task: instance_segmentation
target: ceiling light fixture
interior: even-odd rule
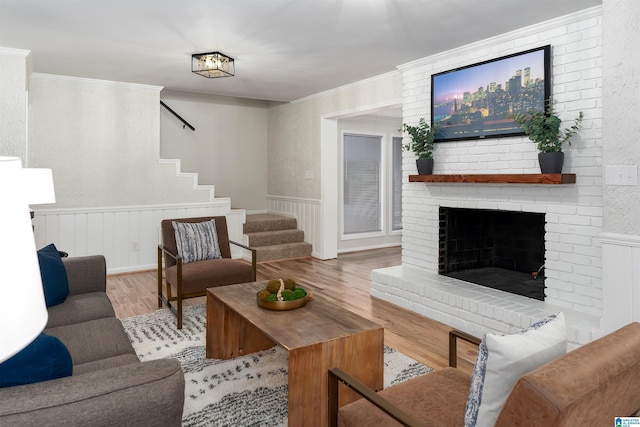
[[[192,72],[196,73],[205,77],[210,78],[225,77],[234,76],[235,70],[234,59],[219,52],[212,52],[208,53],[192,54]]]

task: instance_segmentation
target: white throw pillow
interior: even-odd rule
[[[216,259],[221,257],[215,224],[214,220],[195,223],[184,223],[173,221],[172,224],[174,228],[178,255],[182,258],[183,263],[188,263],[203,260]]]
[[[502,408],[513,387],[519,378],[529,372],[566,353],[567,349],[567,337],[563,312],[540,321],[525,330],[515,334],[503,335],[487,333],[479,347],[478,355],[474,369],[465,415],[465,427],[493,427]]]

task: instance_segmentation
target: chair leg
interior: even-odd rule
[[[338,377],[334,375],[330,369],[328,372],[328,423],[329,427],[337,427],[338,409],[338,397],[339,399],[338,388],[339,384]]]
[[[176,313],[177,321],[177,329],[181,329],[182,327],[182,313],[183,303],[182,296],[179,294],[177,297],[177,315]]]
[[[167,281],[166,285],[167,289],[167,294],[166,298],[163,298],[163,302],[165,302],[167,306],[176,317],[177,321],[177,328],[180,329],[182,328],[182,302],[183,300],[181,292],[177,292],[175,296],[172,295],[171,285]],[[171,303],[175,300],[175,304]]]
[[[175,299],[174,298],[172,295],[171,286],[167,281],[166,283],[166,291],[167,289],[166,295],[167,293],[166,300],[168,305],[170,304],[169,302]]]
[[[182,306],[183,299],[182,276],[182,261],[183,260],[179,259],[177,265],[177,312],[176,317],[177,315],[177,329],[182,329],[182,324],[183,304]]]
[[[163,301],[162,300],[162,288],[163,284],[162,265],[162,251],[160,247],[158,247],[158,257],[157,262],[158,260],[157,274],[158,296],[158,308],[162,308]]]

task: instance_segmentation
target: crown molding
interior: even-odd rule
[[[325,91],[321,92],[291,101],[289,102],[293,104],[302,102],[317,98],[335,94],[342,91],[361,86],[369,84],[376,81],[396,76],[400,76],[398,70],[393,71],[382,74],[366,79],[355,82]]]
[[[122,82],[113,81],[78,77],[38,73],[32,73],[31,77],[33,78],[47,80],[60,80],[71,81],[114,86],[133,88],[157,91],[162,91],[163,86],[148,85],[142,84]]]
[[[10,55],[15,56],[26,57],[32,52],[28,50],[27,50],[8,48],[0,47],[0,55]]]

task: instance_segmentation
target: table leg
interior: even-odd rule
[[[294,349],[289,352],[288,392],[289,426],[326,426],[328,413],[328,368],[339,367],[367,385],[374,390],[379,390],[383,388],[384,351],[383,346],[384,337],[383,328],[379,328],[305,347]],[[339,407],[360,398],[356,393],[341,385],[339,396]]]

